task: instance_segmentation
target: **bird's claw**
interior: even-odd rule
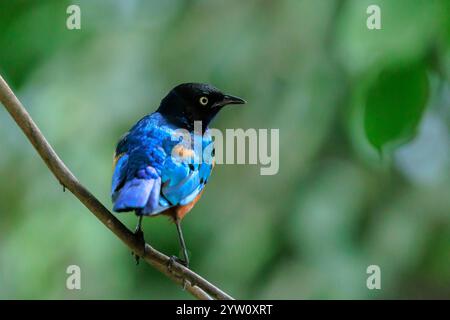
[[[174,263],[178,263],[188,268],[188,264],[185,260],[181,259],[178,257],[173,255],[169,258],[167,267],[169,272],[172,272],[172,270]],[[188,286],[188,281],[184,278],[183,279],[183,290],[186,290],[187,284]]]
[[[189,264],[184,260],[179,258],[179,257],[173,255],[173,256],[170,257],[168,261],[168,266],[167,266],[170,273],[172,270],[173,266],[175,262],[180,264],[186,267],[187,268],[189,268]]]

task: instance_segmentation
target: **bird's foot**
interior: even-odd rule
[[[173,255],[173,256],[170,257],[168,262],[168,266],[167,266],[170,273],[172,270],[173,266],[175,262],[181,264],[187,268],[189,268],[189,264],[188,262],[184,260],[179,258],[179,257]]]
[[[145,249],[145,243],[144,234],[142,230],[143,229],[137,228],[134,233],[140,246],[144,247],[143,248],[144,251]],[[132,254],[134,257],[136,261],[136,265],[139,265],[140,257],[137,253],[132,252]]]
[[[186,267],[189,268],[189,263],[182,259],[176,256],[171,256],[169,259],[167,267],[169,272],[172,272],[172,269],[175,262],[181,264]],[[186,290],[186,288],[188,284],[187,280],[184,277],[183,280],[183,290]]]

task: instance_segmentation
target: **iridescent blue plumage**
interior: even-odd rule
[[[182,138],[176,134],[177,127],[169,122],[160,112],[156,112],[143,118],[126,134],[122,138],[118,144],[116,151],[117,161],[113,176],[112,191],[112,196],[114,204],[114,211],[118,212],[135,210],[144,215],[152,215],[157,214],[173,206],[184,205],[192,201],[203,189],[210,175],[212,168],[211,159],[205,159],[199,164],[192,160],[199,157],[193,149],[185,149],[189,156],[179,157],[172,156],[173,149],[181,145]],[[203,136],[197,136],[202,142],[202,151],[213,141],[207,131]],[[191,133],[193,142],[195,133]]]

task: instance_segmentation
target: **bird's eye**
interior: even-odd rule
[[[199,101],[201,105],[206,106],[208,103],[208,98],[205,96],[201,96],[203,97],[200,97]]]

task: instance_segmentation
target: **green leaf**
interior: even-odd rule
[[[419,122],[426,106],[428,98],[428,81],[426,69],[423,64],[412,64],[412,65],[390,68],[383,70],[368,89],[366,96],[364,118],[364,125],[366,134],[369,141],[375,148],[381,152],[386,144],[397,144],[406,142],[414,136]]]

